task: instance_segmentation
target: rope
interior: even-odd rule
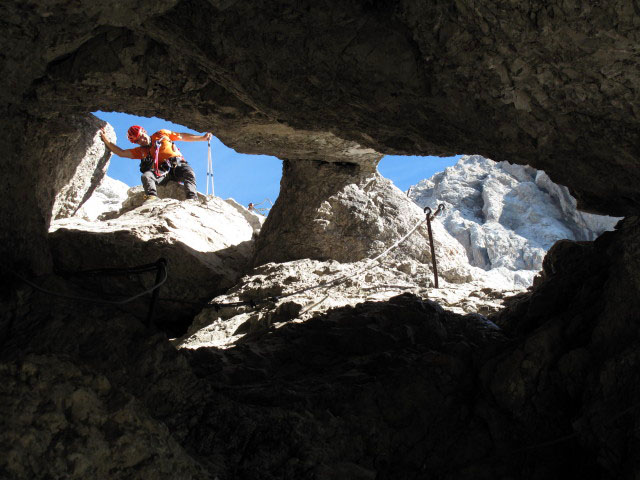
[[[354,273],[347,273],[331,281],[321,283],[314,287],[311,287],[294,292],[286,296],[289,296],[315,289],[315,288],[330,287],[335,287],[345,282],[349,279],[356,278],[363,273],[373,268],[378,260],[385,256],[409,238],[427,219],[424,219],[419,222],[404,236],[398,240],[392,245],[375,257],[366,261],[367,264],[362,268]],[[304,310],[302,313],[310,311],[328,298],[327,294],[323,299]]]
[[[325,281],[313,286],[301,289],[282,296],[271,296],[261,300],[251,300],[225,303],[209,302],[195,302],[173,298],[157,297],[155,300],[200,306],[202,308],[214,308],[218,310],[223,307],[230,307],[249,306],[256,308],[260,305],[269,301],[276,301],[320,288],[325,288],[338,286],[351,278],[355,278],[374,267],[376,262],[396,248],[414,233],[427,219],[417,223],[410,231],[381,253],[375,257],[365,261],[367,264],[357,272],[344,274],[334,279]],[[163,268],[162,275],[156,282],[154,286],[140,293],[122,300],[105,300],[55,292],[41,287],[13,271],[9,272],[35,289],[48,295],[69,299],[89,302],[97,304],[123,305],[143,296],[153,292],[166,282],[168,276],[167,271]],[[127,268],[111,268],[95,269],[76,272],[58,272],[62,276],[74,276],[118,275],[139,274],[148,272],[158,269],[158,262]],[[305,310],[305,312],[318,305],[328,298],[328,294],[325,297],[311,307]]]
[[[254,206],[253,211],[254,211],[260,214],[260,215],[267,216],[267,215],[270,210],[269,208],[255,208]]]
[[[157,289],[166,282],[168,275],[166,269],[161,268],[163,274],[161,279],[155,283],[152,287],[138,294],[126,298],[122,300],[105,300],[72,295],[52,291],[44,288],[28,280],[14,271],[8,271],[12,274],[24,282],[42,293],[49,295],[73,300],[86,301],[91,303],[100,304],[123,305],[152,292]],[[151,270],[145,270],[139,273],[143,273]]]
[[[268,203],[272,206],[264,209],[269,209],[274,206],[273,205],[273,204],[269,198],[265,198],[263,201],[256,204],[254,204],[254,207],[261,205],[266,202],[270,202]]]
[[[273,204],[269,198],[265,198],[262,202],[256,204],[252,203],[249,204],[249,211],[255,212],[261,215],[266,216],[270,210],[273,206]],[[258,208],[258,206],[263,204],[268,201],[271,206]]]
[[[336,286],[346,281],[347,279],[356,277],[374,267],[376,262],[396,248],[405,241],[427,220],[425,219],[417,223],[407,234],[374,258],[365,261],[369,264],[354,273],[348,273],[328,283],[328,286]]]
[[[69,271],[56,271],[56,273],[63,277],[78,276],[116,276],[145,273],[157,270],[157,262],[134,267],[124,268],[103,268],[71,272]]]
[[[419,222],[406,234],[392,245],[372,259],[366,260],[367,265],[355,273],[351,273],[343,274],[332,280],[327,280],[316,285],[300,289],[285,295],[277,296],[271,296],[261,300],[250,300],[225,303],[211,302],[195,302],[175,298],[159,297],[158,300],[168,302],[199,306],[202,308],[214,308],[217,310],[224,307],[231,307],[250,306],[255,308],[269,301],[273,302],[323,287],[337,286],[349,279],[357,276],[374,267],[376,262],[408,239],[427,219],[424,219]],[[302,312],[303,313],[318,305],[328,298],[327,294],[323,299]],[[414,286],[407,286],[404,288],[417,288]]]

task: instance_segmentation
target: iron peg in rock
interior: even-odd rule
[[[440,204],[437,209],[435,213],[432,214],[432,211],[430,207],[425,207],[424,210],[426,217],[430,246],[432,259],[432,263],[434,275],[434,282],[435,288],[439,288],[437,266],[435,252],[431,222],[436,216],[444,210],[444,204]]]

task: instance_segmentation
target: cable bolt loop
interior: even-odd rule
[[[439,204],[435,212],[435,213],[432,214],[432,209],[428,206],[423,209],[425,210],[423,210],[426,215],[428,220],[433,220],[434,218],[445,210],[445,205],[441,203],[442,204]]]

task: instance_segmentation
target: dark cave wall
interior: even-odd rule
[[[47,273],[52,265],[48,246],[46,242],[47,232],[55,210],[68,215],[84,201],[100,182],[106,171],[110,156],[101,143],[96,151],[90,152],[96,141],[98,131],[105,123],[90,114],[82,116],[71,115],[66,117],[46,120],[30,118],[28,120],[12,118],[10,122],[3,121],[7,135],[6,154],[3,158],[6,167],[0,193],[5,200],[0,207],[0,218],[2,222],[2,242],[7,267],[37,273]],[[77,198],[65,191],[66,187],[74,188]],[[80,176],[86,176],[70,187],[70,182]],[[64,201],[56,196],[59,194],[65,197]]]
[[[632,3],[622,0],[605,3],[545,5],[541,2],[414,2],[214,2],[189,0],[139,3],[132,7],[116,2],[100,3],[5,2],[1,8],[8,26],[0,34],[5,52],[2,104],[12,106],[11,115],[53,116],[104,109],[164,117],[200,130],[213,130],[224,142],[243,152],[272,154],[284,158],[318,159],[335,153],[336,144],[317,144],[300,155],[296,130],[321,137],[330,134],[382,153],[429,154],[478,153],[491,158],[526,163],[548,172],[555,182],[569,186],[581,205],[589,210],[619,216],[638,210],[638,86],[639,16]]]
[[[303,160],[347,161],[362,165],[382,153],[444,154],[479,153],[492,158],[531,164],[570,188],[582,206],[596,212],[629,217],[619,230],[590,243],[560,243],[545,261],[545,273],[534,290],[511,304],[497,319],[506,338],[482,338],[486,332],[413,298],[336,313],[224,353],[205,350],[183,355],[122,312],[99,307],[71,308],[63,300],[54,303],[23,286],[2,307],[2,388],[12,400],[30,394],[34,374],[41,371],[42,397],[31,398],[47,419],[51,385],[72,384],[93,392],[109,415],[79,416],[59,432],[65,438],[88,438],[95,433],[117,452],[122,418],[143,418],[145,428],[129,432],[135,440],[149,430],[163,434],[149,449],[151,457],[168,443],[175,454],[166,465],[134,463],[119,455],[107,455],[106,470],[117,468],[117,478],[143,477],[146,468],[174,479],[176,468],[199,475],[200,469],[248,479],[265,472],[275,478],[349,476],[422,478],[427,472],[441,478],[637,478],[638,466],[638,313],[640,295],[638,237],[638,85],[639,14],[636,4],[626,1],[544,4],[540,2],[326,2],[142,1],[132,4],[111,0],[99,3],[83,2],[4,2],[0,5],[2,49],[0,103],[7,152],[3,156],[2,255],[41,274],[51,268],[45,238],[62,160],[56,153],[68,150],[79,127],[68,119],[99,109],[160,116],[216,135],[237,150]],[[42,434],[42,457],[24,450],[24,468],[66,469],[57,459],[75,450],[72,442],[48,443]],[[11,420],[18,439],[26,425],[41,433],[52,431],[38,417],[19,416],[20,400],[0,420]],[[129,417],[131,397],[142,412]],[[104,388],[103,376],[113,384],[113,391]],[[68,409],[56,404],[56,412],[66,416]]]
[[[22,245],[26,237],[37,243],[48,217],[43,199],[24,198],[28,191],[47,191],[50,183],[29,178],[55,156],[45,159],[23,127],[30,125],[52,143],[68,117],[100,109],[159,116],[201,131],[211,131],[238,152],[273,154],[281,158],[370,164],[383,153],[428,154],[478,153],[493,159],[529,164],[548,173],[555,182],[568,186],[584,210],[618,216],[635,214],[640,204],[639,130],[638,111],[640,16],[630,2],[546,5],[539,2],[508,4],[501,2],[354,2],[210,2],[202,0],[125,3],[117,2],[3,2],[0,10],[5,26],[0,33],[3,50],[0,106],[11,137],[9,154],[1,159],[6,171],[18,172],[4,198],[17,199],[21,214],[5,207],[7,222],[20,246],[9,245],[19,259],[45,255]],[[18,224],[40,223],[22,231]]]
[[[15,309],[29,312],[0,350],[0,446],[12,454],[0,456],[0,474],[5,469],[12,478],[87,477],[87,471],[96,478],[272,478],[489,479],[498,478],[635,479],[640,471],[638,433],[640,418],[640,337],[637,324],[640,299],[638,240],[640,225],[637,217],[626,219],[617,231],[607,233],[594,242],[560,242],[550,251],[536,289],[515,299],[494,320],[502,327],[501,331],[478,314],[462,316],[445,311],[435,303],[407,294],[382,302],[370,302],[334,310],[303,323],[292,322],[277,329],[253,335],[229,349],[203,348],[191,351],[175,350],[162,334],[148,330],[134,318],[108,305],[73,309],[65,299],[52,299],[22,287]],[[70,455],[87,461],[64,462]],[[29,433],[32,443],[20,442]]]

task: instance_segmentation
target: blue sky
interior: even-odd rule
[[[225,199],[231,197],[245,206],[250,202],[258,204],[268,198],[274,203],[278,195],[282,166],[282,161],[272,156],[239,154],[219,141],[214,135],[211,142],[215,195]],[[456,163],[460,156],[447,157],[386,156],[381,161],[378,167],[380,173],[391,180],[404,192],[411,186]],[[125,150],[136,146],[127,140],[126,131],[132,125],[142,125],[150,134],[163,128],[178,132],[201,134],[182,126],[156,117],[146,118],[115,112],[94,112],[96,116],[112,125],[117,135],[117,145]],[[177,142],[176,144],[196,173],[198,192],[206,192],[207,142]],[[131,186],[140,185],[139,161],[113,155],[108,170],[108,175]]]

